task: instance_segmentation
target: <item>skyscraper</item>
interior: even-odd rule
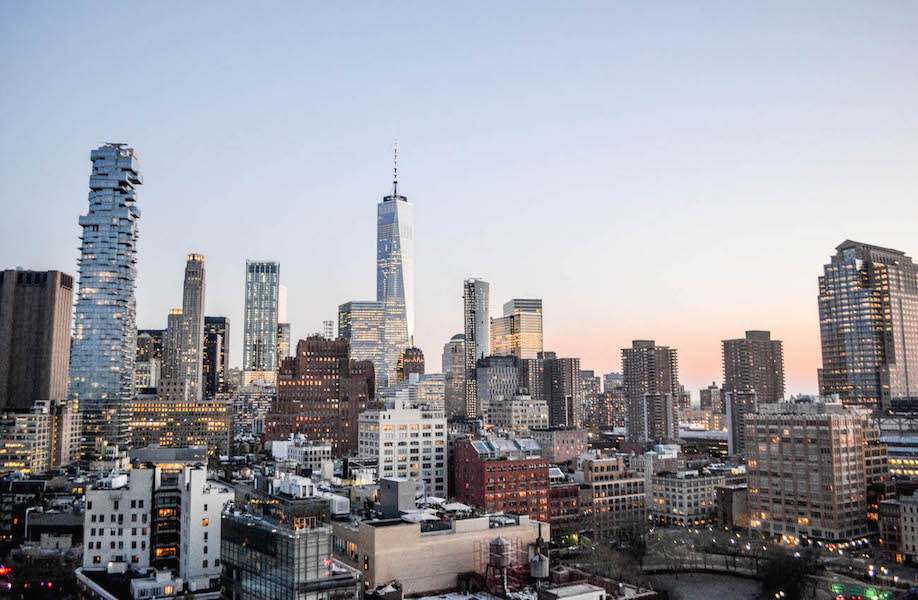
[[[383,303],[371,301],[352,301],[340,305],[338,311],[338,338],[347,340],[350,344],[350,357],[357,361],[368,360],[373,362],[377,389],[383,389],[386,385],[386,370],[387,366],[384,342],[384,310]]]
[[[598,411],[599,398],[601,394],[601,387],[602,381],[600,377],[595,375],[594,370],[581,370],[579,374],[582,400],[581,413],[581,424],[592,421],[591,417]]]
[[[266,418],[266,440],[283,440],[295,433],[302,433],[310,440],[328,440],[333,443],[336,456],[343,456],[357,450],[358,438],[358,415],[372,406],[375,395],[373,365],[367,361],[355,361],[349,355],[349,344],[345,339],[327,340],[319,335],[298,342],[295,356],[285,360],[280,369],[277,396]]]
[[[680,387],[678,380],[678,363],[676,349],[663,346],[657,346],[653,340],[634,340],[631,348],[622,349],[622,358],[624,385],[628,400],[628,436],[631,441],[644,442],[648,441],[659,442],[673,439],[678,427],[677,411],[675,406]]]
[[[292,335],[290,322],[279,322],[277,332],[278,356],[277,364],[280,365],[285,358],[289,357],[292,343]]]
[[[66,400],[68,391],[71,313],[73,294],[73,277],[58,271],[33,271],[7,270],[0,273],[0,411],[29,411],[38,400]]]
[[[397,368],[397,382],[401,383],[409,380],[411,374],[423,375],[425,371],[425,361],[423,353],[419,348],[411,347],[404,350],[399,358]]]
[[[264,381],[273,385],[276,381],[277,367],[277,334],[279,303],[279,266],[278,262],[254,261],[246,261],[246,284],[244,322],[243,357],[244,385],[256,381]]]
[[[555,426],[577,428],[582,427],[583,417],[582,413],[583,399],[580,374],[580,358],[557,358],[554,352],[541,352],[539,358],[543,369],[544,399],[548,405],[550,425]]]
[[[397,161],[397,149],[396,145],[392,194],[384,197],[377,207],[377,301],[383,304],[384,316],[383,336],[386,368],[385,377],[386,385],[394,383],[396,366],[401,352],[413,344],[415,319],[414,290],[414,208],[407,198],[398,194]]]
[[[900,251],[847,240],[840,245],[819,279],[819,312],[823,365],[819,372],[820,387],[823,395],[838,394],[844,405],[888,406],[891,400],[918,396],[918,265]]]
[[[205,289],[205,279],[204,256],[199,254],[188,254],[186,264],[183,293],[183,314],[181,348],[182,377],[187,381],[189,399],[196,401],[201,400],[203,393],[203,360]]]
[[[216,394],[227,392],[226,376],[229,366],[230,322],[228,317],[205,317],[204,324],[204,353],[203,370],[205,392],[207,397],[212,397]]]
[[[491,354],[496,355],[511,355],[526,359],[535,359],[543,349],[542,299],[512,299],[503,305],[503,316],[491,320]]]
[[[466,415],[473,418],[480,414],[480,408],[477,404],[477,397],[475,367],[477,360],[489,355],[490,347],[490,287],[487,282],[477,279],[469,279],[464,282],[464,291],[463,298],[464,302],[465,356],[465,407]]]
[[[746,445],[745,440],[745,420],[748,415],[756,414],[758,408],[757,393],[753,391],[728,391],[723,394],[726,408],[728,436],[728,452],[730,456],[739,455],[745,456]]]
[[[445,410],[447,418],[459,415],[465,414],[465,398],[464,394],[465,366],[464,334],[460,333],[453,336],[444,346],[442,358],[442,370],[445,381]]]
[[[769,331],[746,331],[744,338],[723,341],[724,391],[741,392],[755,392],[760,403],[774,403],[783,399],[785,390],[782,341],[772,340]]]
[[[84,449],[92,450],[96,440],[101,438],[113,444],[125,445],[129,440],[127,405],[134,393],[134,363],[136,348],[136,316],[135,289],[139,211],[136,192],[142,181],[136,151],[123,144],[107,144],[91,152],[92,170],[89,181],[89,211],[78,220],[82,230],[81,256],[79,262],[80,288],[75,310],[75,324],[71,354],[71,395],[83,413]]]

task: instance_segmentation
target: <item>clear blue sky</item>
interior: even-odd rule
[[[770,329],[785,342],[789,391],[814,391],[819,354],[815,280],[836,245],[847,237],[918,253],[918,2],[466,3],[203,3],[24,2],[0,1],[0,254],[3,266],[76,271],[78,216],[86,211],[90,149],[106,141],[127,141],[139,151],[143,176],[138,298],[139,327],[164,327],[168,307],[180,305],[184,254],[201,251],[207,258],[207,312],[232,318],[233,364],[239,364],[245,258],[278,259],[289,296],[294,336],[318,330],[341,302],[375,295],[375,204],[390,187],[392,139],[399,137],[401,188],[416,206],[418,344],[436,370],[443,344],[461,328],[461,281],[472,275],[491,281],[494,308],[515,295],[544,297],[546,348],[582,358],[584,369],[620,370],[620,349],[638,337],[678,347],[683,381],[692,389],[721,378],[720,340],[750,329]]]

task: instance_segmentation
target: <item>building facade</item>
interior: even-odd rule
[[[266,418],[265,440],[285,440],[292,434],[301,433],[311,440],[329,440],[333,443],[336,456],[343,456],[358,450],[357,420],[360,413],[374,406],[375,390],[373,365],[368,361],[351,360],[349,343],[346,339],[328,340],[320,336],[313,336],[298,343],[296,355],[284,361],[280,371],[276,398]]]
[[[204,341],[203,364],[204,391],[206,397],[212,397],[219,393],[224,393],[228,391],[226,380],[226,375],[229,368],[230,344],[230,318],[219,316],[212,316],[204,318]]]
[[[376,382],[376,389],[380,390],[386,387],[387,380],[386,375],[387,365],[384,344],[385,311],[382,303],[370,301],[352,301],[339,306],[338,313],[338,332],[339,338],[347,340],[350,345],[351,358],[360,361],[371,361],[374,366]]]
[[[396,372],[396,382],[400,383],[408,380],[412,374],[423,375],[425,371],[425,366],[424,353],[418,348],[413,347],[404,349],[399,357]]]
[[[630,348],[622,349],[623,376],[625,392],[629,401],[628,420],[628,437],[631,441],[644,442],[648,441],[661,442],[671,438],[672,428],[666,424],[673,421],[678,422],[678,416],[673,414],[673,404],[680,391],[678,376],[678,366],[677,351],[671,347],[657,346],[653,340],[635,340]]]
[[[37,400],[65,400],[68,396],[71,311],[73,304],[73,277],[59,271],[35,271],[7,270],[0,272],[0,411],[29,411]]]
[[[140,448],[156,444],[169,447],[207,446],[211,453],[230,454],[233,428],[233,407],[230,402],[216,398],[197,401],[191,400],[166,399],[147,396],[138,396],[129,403],[132,447]]]
[[[511,355],[523,359],[536,359],[543,348],[542,299],[512,299],[503,305],[503,316],[491,320],[491,354],[499,356]]]
[[[856,409],[848,409],[838,402],[817,400],[761,405],[758,414],[746,415],[745,422],[749,495],[750,527],[766,535],[792,540],[808,540],[834,544],[862,539],[868,532],[866,499],[867,485],[862,414]]]
[[[581,510],[583,514],[585,527],[591,534],[591,539],[604,540],[624,537],[628,534],[643,531],[646,527],[646,503],[645,480],[634,472],[627,469],[623,458],[603,456],[592,453],[580,461],[577,477],[582,481],[581,492]]]
[[[824,273],[819,279],[819,308],[822,355],[822,368],[818,371],[822,395],[837,394],[845,405],[887,406],[895,399],[918,396],[918,265],[900,251],[847,240],[836,248],[836,253],[824,268]]]
[[[724,475],[695,470],[682,470],[675,472],[663,472],[651,477],[651,500],[649,515],[655,523],[688,527],[698,527],[708,525],[716,521],[717,489],[725,484]]]
[[[465,365],[464,334],[456,334],[444,346],[442,358],[442,370],[445,382],[445,410],[447,418],[465,414],[465,395],[464,391],[465,375]]]
[[[481,408],[478,404],[477,387],[477,380],[475,370],[478,360],[489,355],[490,351],[490,283],[477,279],[469,279],[464,282],[463,293],[464,317],[465,383],[465,416],[473,418],[481,415]]]
[[[82,231],[81,256],[79,262],[80,287],[75,310],[75,323],[70,355],[70,394],[83,412],[84,450],[92,453],[97,438],[121,445],[129,443],[128,412],[125,407],[134,394],[134,362],[136,350],[136,307],[135,294],[139,209],[137,205],[137,188],[142,182],[137,153],[123,144],[107,144],[91,152],[92,170],[89,182],[89,211],[78,220]]]
[[[724,391],[739,392],[755,392],[760,403],[773,403],[782,400],[785,392],[783,346],[781,341],[771,339],[771,334],[767,331],[746,331],[744,338],[722,341],[723,353]]]
[[[278,314],[279,308],[279,263],[274,262],[246,260],[246,277],[243,332],[243,368],[245,385],[260,380],[272,385],[276,380],[278,350],[277,345]]]

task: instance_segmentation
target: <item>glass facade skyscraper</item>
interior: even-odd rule
[[[279,270],[279,264],[275,262],[246,261],[246,280],[243,351],[243,360],[244,382],[265,381],[272,385],[276,382],[278,350]]]
[[[137,155],[133,149],[123,144],[107,144],[91,152],[92,168],[89,183],[89,211],[78,220],[82,230],[81,255],[79,261],[80,288],[75,309],[75,323],[70,372],[71,377],[70,394],[83,414],[84,450],[91,451],[97,438],[126,447],[129,440],[128,404],[134,393],[134,365],[137,335],[135,289],[139,210],[137,203],[137,188],[142,182]]]
[[[393,181],[393,192],[377,205],[377,301],[382,304],[384,312],[383,338],[385,361],[384,377],[380,380],[384,386],[395,383],[398,358],[405,349],[411,346],[414,334],[414,208],[405,196],[398,195],[397,178]]]
[[[386,383],[386,370],[387,364],[383,339],[384,333],[384,308],[383,303],[370,301],[352,301],[339,306],[338,315],[338,337],[349,340],[350,346],[350,357],[355,360],[368,360],[373,362],[377,389],[384,388]]]
[[[918,267],[904,252],[847,240],[836,248],[836,253],[824,268],[824,273],[819,279],[819,314],[823,367],[818,371],[822,395],[837,394],[846,406],[887,407],[892,400],[918,396]]]
[[[536,359],[543,348],[542,299],[513,299],[504,304],[502,317],[491,319],[491,354],[496,355],[511,355],[526,359]]]

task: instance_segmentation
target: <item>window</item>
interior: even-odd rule
[[[203,560],[203,568],[207,568],[208,566],[208,560]]]
[[[208,518],[204,518],[203,520],[202,518],[202,526],[206,526],[209,524],[209,520]]]

